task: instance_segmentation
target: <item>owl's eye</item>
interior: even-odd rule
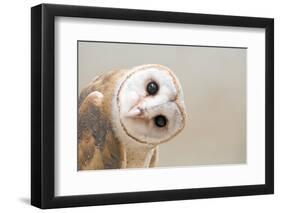
[[[167,121],[166,117],[162,115],[157,115],[159,116],[154,117],[154,122],[157,127],[161,128],[165,126],[166,126],[167,122]]]
[[[147,84],[147,88],[146,89],[149,95],[154,95],[158,92],[159,86],[158,85],[155,81],[151,81],[151,82]]]

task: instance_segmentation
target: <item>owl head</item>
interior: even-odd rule
[[[114,121],[114,127],[118,137],[123,141],[129,143],[134,142],[142,144],[146,144],[155,145],[169,141],[184,128],[186,121],[186,116],[183,93],[179,81],[170,69],[164,66],[156,64],[150,64],[146,65],[138,66],[126,71],[126,72],[119,81],[115,90],[115,94],[113,100],[113,108],[112,117]]]

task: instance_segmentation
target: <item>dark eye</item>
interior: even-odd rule
[[[157,83],[155,81],[151,81],[151,82],[147,84],[147,88],[146,88],[149,95],[155,95],[158,91],[159,88]]]
[[[157,127],[161,128],[165,126],[166,126],[167,122],[167,121],[166,117],[162,115],[157,115],[159,116],[154,117],[154,122]]]

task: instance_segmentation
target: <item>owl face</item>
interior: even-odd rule
[[[157,144],[165,142],[169,140],[182,130],[186,121],[186,117],[182,90],[176,76],[168,68],[161,65],[143,65],[131,69],[121,81],[116,94],[117,115],[122,133],[122,137],[125,137],[137,142],[147,144]]]

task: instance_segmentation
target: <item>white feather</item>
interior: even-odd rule
[[[154,145],[168,141],[178,133],[185,126],[185,116],[182,89],[179,82],[171,71],[166,67],[159,65],[145,65],[132,68],[117,82],[114,95],[112,102],[112,115],[114,131],[121,142],[127,144],[135,143],[140,144],[149,144]],[[153,96],[147,94],[146,85],[152,80],[157,82],[159,86],[159,91]],[[167,118],[168,122],[167,126],[162,128],[155,126],[153,118],[160,114],[165,116]]]

